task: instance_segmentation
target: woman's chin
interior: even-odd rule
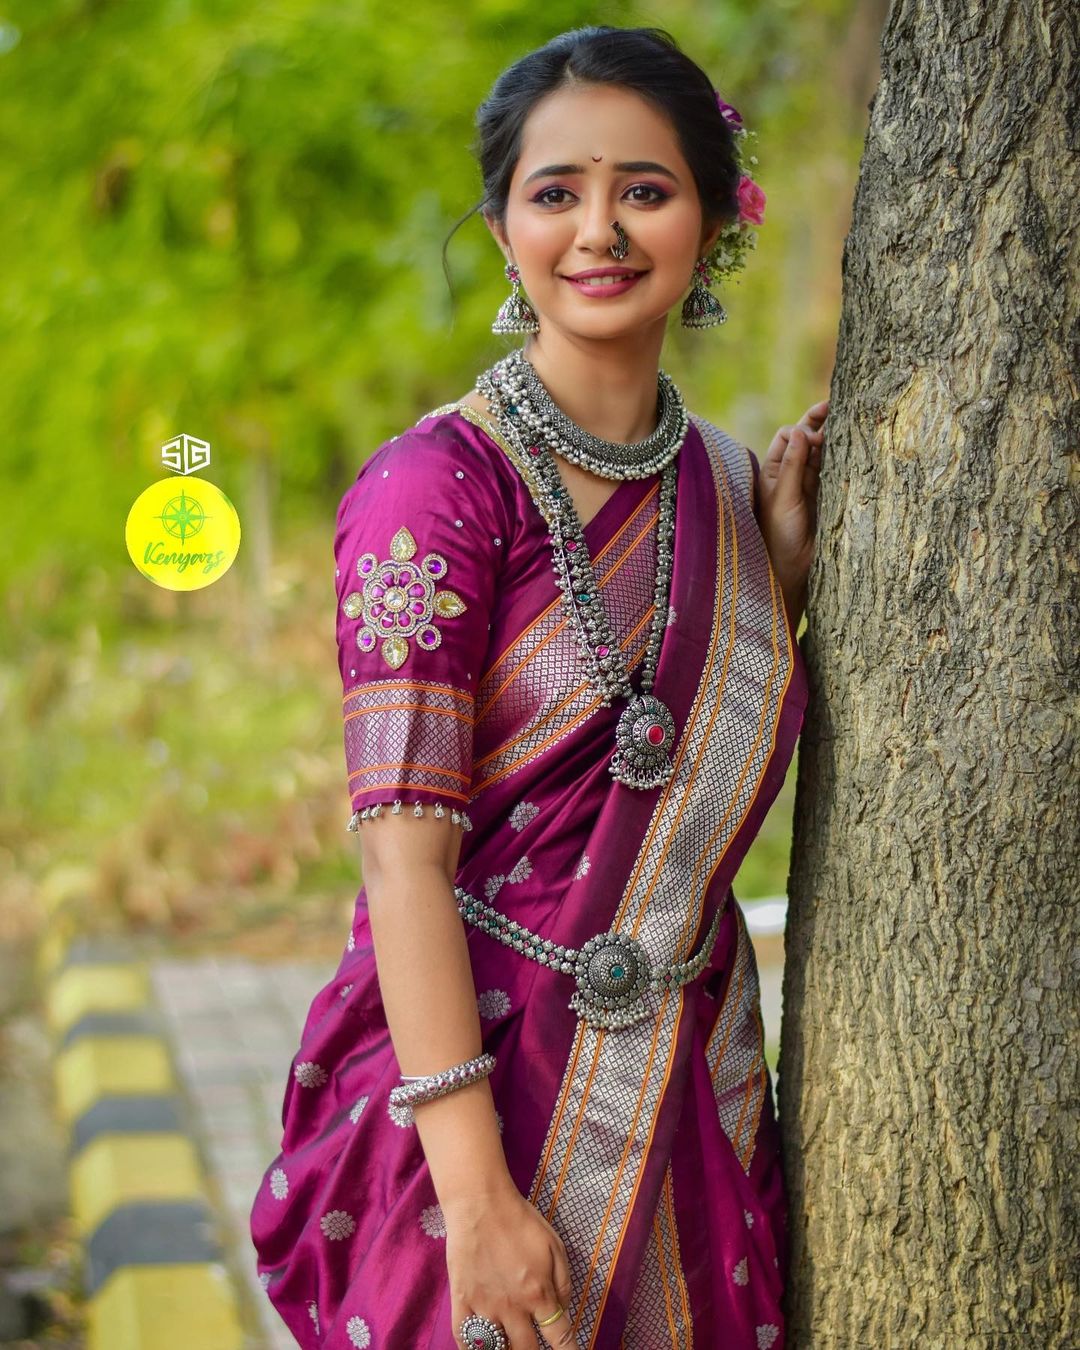
[[[578,308],[572,313],[540,314],[541,335],[546,323],[570,337],[582,340],[605,341],[635,338],[640,338],[659,327],[662,331],[666,327],[667,310],[659,314],[637,310],[620,314],[612,312],[603,314],[582,314]]]

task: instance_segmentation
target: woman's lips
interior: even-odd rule
[[[637,283],[645,273],[638,273],[617,279],[608,277],[577,279],[570,277],[564,278],[575,290],[592,298],[611,298],[625,293]]]

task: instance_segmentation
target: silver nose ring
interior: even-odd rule
[[[610,252],[615,259],[622,260],[628,255],[630,248],[630,240],[617,220],[610,223],[616,234],[618,241],[610,246]]]

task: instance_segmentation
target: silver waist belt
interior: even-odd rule
[[[594,1026],[616,1029],[635,1024],[651,1015],[645,997],[650,990],[661,992],[693,980],[704,967],[712,951],[723,913],[723,906],[717,912],[698,952],[687,960],[655,968],[639,940],[616,931],[604,931],[587,940],[579,950],[547,940],[456,886],[457,908],[465,920],[530,959],[576,978],[577,988],[568,1005],[582,1021]]]

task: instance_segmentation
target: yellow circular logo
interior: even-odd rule
[[[143,491],[130,508],[126,523],[125,536],[128,553],[138,570],[157,585],[170,590],[190,591],[208,586],[226,573],[237,555],[241,534],[239,518],[231,502],[215,484],[195,476],[178,476],[160,480]]]

